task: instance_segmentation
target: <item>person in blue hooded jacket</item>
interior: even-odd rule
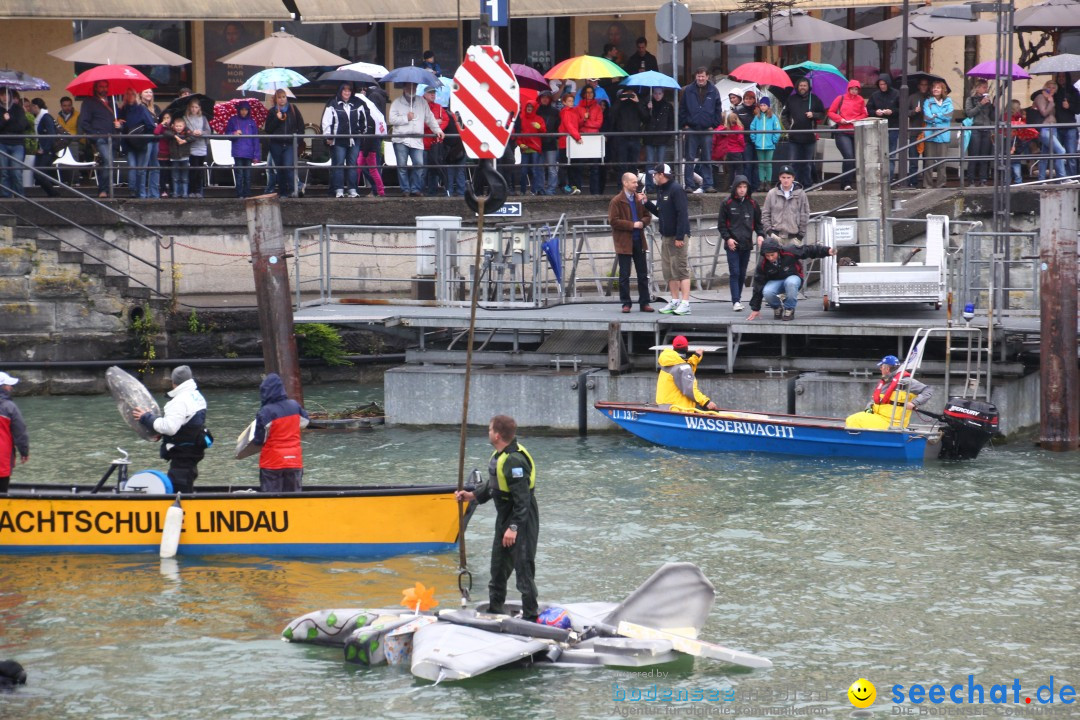
[[[695,163],[701,168],[702,188],[704,192],[715,193],[712,160],[713,130],[722,123],[723,116],[721,96],[715,85],[709,81],[708,69],[700,66],[695,72],[695,82],[683,87],[681,91],[679,118],[683,129],[690,131],[686,138],[686,146],[685,187],[693,188],[693,175]]]
[[[277,373],[269,373],[260,384],[261,407],[256,416],[253,443],[262,446],[260,457],[260,489],[264,492],[298,492],[302,491],[303,460],[301,444],[301,429],[307,425],[309,415],[301,405],[287,396],[282,378]]]
[[[261,150],[258,135],[258,127],[250,113],[250,101],[243,100],[236,103],[237,114],[229,118],[224,134],[230,136],[236,181],[236,194],[239,199],[251,196],[251,165],[261,159]]]

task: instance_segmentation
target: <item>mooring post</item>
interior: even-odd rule
[[[873,218],[879,221],[879,231],[872,234],[868,223],[858,223],[858,233],[860,248],[869,246],[871,236],[876,243],[875,257],[869,258],[860,255],[860,260],[881,262],[891,260],[884,255],[889,235],[886,220],[891,209],[890,177],[888,151],[888,122],[878,117],[855,122],[856,177],[846,179],[845,184],[855,185],[857,192],[859,218]]]
[[[1045,449],[1053,451],[1077,450],[1080,445],[1080,412],[1077,358],[1077,255],[1080,193],[1077,188],[1057,186],[1042,190],[1040,200],[1040,384],[1040,444]]]
[[[303,396],[289,287],[288,266],[286,259],[285,238],[281,216],[280,203],[276,195],[264,195],[248,198],[245,203],[261,334],[263,343],[264,365],[266,372],[275,372],[281,376],[288,396],[303,405]]]

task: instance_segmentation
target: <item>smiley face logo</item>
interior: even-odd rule
[[[860,678],[848,688],[848,698],[852,705],[857,708],[864,709],[873,704],[876,698],[876,689],[874,685],[864,678]]]

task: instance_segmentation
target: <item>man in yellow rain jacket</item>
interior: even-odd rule
[[[716,404],[698,388],[695,374],[696,368],[704,353],[699,349],[693,353],[689,353],[687,337],[679,335],[672,340],[672,349],[664,349],[658,360],[661,369],[658,376],[655,401],[657,405],[669,406],[672,411],[694,412],[698,410],[717,410]]]
[[[885,430],[896,420],[896,425],[906,427],[910,419],[911,411],[925,404],[933,394],[933,388],[912,378],[908,372],[901,373],[897,370],[901,362],[895,355],[887,355],[878,363],[882,377],[874,391],[870,402],[865,410],[851,415],[846,420],[846,428]]]

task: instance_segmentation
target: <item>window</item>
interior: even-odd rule
[[[119,26],[147,40],[189,59],[191,58],[190,25],[181,21],[128,21],[106,20],[74,20],[73,25],[74,41],[81,41],[105,32],[110,28]],[[137,66],[137,68],[157,84],[154,94],[158,97],[177,95],[180,88],[192,84],[192,64],[178,66]],[[95,66],[95,64],[75,63],[75,73],[81,73]]]
[[[689,67],[680,69],[680,73],[688,78],[690,73],[696,68],[704,66],[709,69],[712,75],[726,74],[739,65],[756,60],[757,48],[752,45],[726,45],[713,39],[718,34],[744,26],[755,21],[755,15],[749,12],[725,13],[693,14],[693,24],[688,40],[692,40]],[[661,68],[667,72],[671,71],[670,52],[670,45],[664,44],[664,55],[659,57]]]

